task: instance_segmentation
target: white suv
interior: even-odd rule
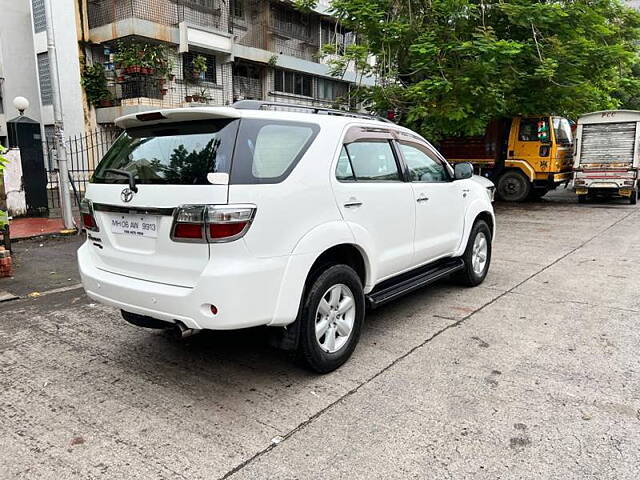
[[[318,372],[332,371],[347,360],[357,345],[367,308],[374,308],[425,285],[454,274],[467,286],[482,283],[490,265],[494,223],[491,183],[473,175],[471,164],[456,164],[455,171],[425,139],[410,130],[369,117],[301,106],[295,111],[274,111],[275,104],[245,100],[232,106],[162,110],[119,118],[117,125],[125,130],[97,167],[80,210],[88,239],[77,252],[84,289],[92,299],[121,309],[125,319],[138,326],[175,329],[182,337],[204,329],[221,330],[261,326],[277,327],[279,346],[296,351],[307,365]]]

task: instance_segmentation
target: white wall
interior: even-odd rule
[[[4,155],[8,161],[3,171],[4,177],[4,181],[7,209],[10,216],[16,216],[25,215],[27,211],[25,192],[22,188],[22,170],[20,153],[20,149],[11,149]]]
[[[33,31],[29,0],[0,0],[0,77],[5,78],[1,83],[5,121],[16,117],[18,113],[13,106],[13,99],[17,96],[23,96],[27,98],[31,105],[26,115],[37,121],[41,121],[41,113],[37,69],[33,44]],[[7,136],[6,125],[3,121],[0,125],[0,136]]]

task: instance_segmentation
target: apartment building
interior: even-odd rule
[[[104,125],[109,125],[121,115],[159,108],[199,105],[226,105],[241,99],[261,99],[289,103],[329,106],[346,103],[353,83],[371,84],[374,79],[358,76],[350,69],[339,80],[331,75],[326,60],[319,55],[321,46],[327,43],[336,44],[338,52],[356,39],[342,29],[327,13],[329,0],[322,0],[313,12],[303,13],[293,8],[291,2],[275,0],[54,0],[52,4],[52,22],[56,47],[65,135],[77,135]],[[6,134],[5,117],[13,117],[11,102],[16,95],[26,96],[31,104],[28,115],[43,124],[42,137],[51,135],[54,123],[44,0],[17,1],[0,0],[0,8],[3,13],[3,26],[0,32],[0,141]],[[94,67],[93,89],[81,87],[82,73],[86,65]]]
[[[6,120],[15,117],[18,113],[12,105],[13,100],[17,95],[29,99],[30,105],[26,115],[42,124],[42,136],[50,136],[53,131],[54,118],[52,85],[49,70],[49,56],[47,51],[46,18],[44,7],[44,0],[0,0],[0,7],[2,23],[0,30],[0,140],[6,136]],[[83,93],[80,84],[80,68],[76,5],[76,0],[55,0],[52,16],[59,68],[59,79],[62,86],[61,100],[65,118],[65,134],[74,135],[84,132],[87,125],[83,103]]]
[[[86,0],[81,2],[82,38],[87,63],[104,66],[107,90],[95,104],[95,123],[110,124],[119,116],[160,107],[174,107],[198,104],[227,105],[241,99],[262,99],[281,102],[325,106],[331,106],[348,101],[350,89],[355,81],[371,85],[373,79],[357,77],[355,71],[347,71],[340,80],[332,76],[324,59],[319,55],[322,44],[335,43],[339,51],[355,40],[354,36],[342,30],[327,13],[328,0],[322,1],[314,12],[303,13],[293,8],[290,2],[270,0]]]

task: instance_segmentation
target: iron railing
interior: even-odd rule
[[[174,26],[183,21],[200,26],[221,29],[229,29],[229,7],[227,1],[221,0],[88,0],[88,16],[89,28],[95,28],[131,18],[136,18],[167,26]]]
[[[121,131],[115,127],[107,127],[70,137],[65,142],[69,173],[75,200],[79,201],[83,196],[92,174],[99,162],[111,146]],[[47,190],[49,210],[54,213],[60,208],[59,185],[59,173],[55,156],[55,144],[53,138],[46,138],[43,144],[43,150],[48,179]]]

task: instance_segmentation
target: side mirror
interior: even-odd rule
[[[464,162],[466,163],[459,163],[455,164],[454,169],[454,176],[455,180],[459,180],[471,178],[473,175],[473,165],[470,163]]]

